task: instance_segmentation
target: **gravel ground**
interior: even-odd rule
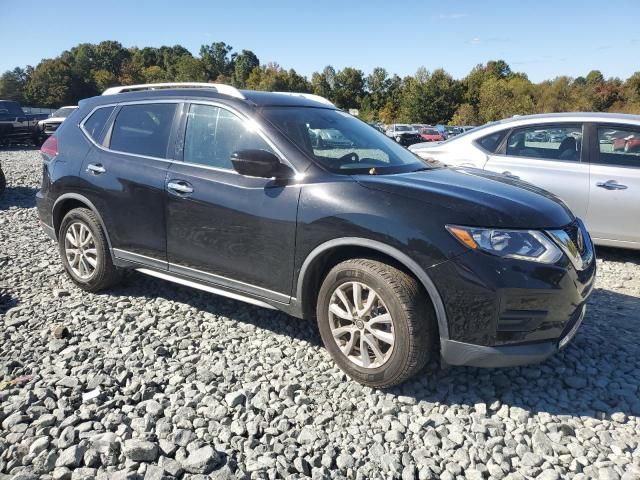
[[[55,245],[39,230],[34,203],[41,172],[39,153],[33,150],[0,151],[9,186],[0,203],[0,284],[5,294],[0,301],[0,469],[0,478],[73,478],[312,478],[492,479],[557,478],[639,479],[640,471],[640,253],[600,249],[598,281],[583,327],[568,348],[541,365],[507,369],[441,368],[435,360],[420,377],[392,391],[377,391],[352,382],[336,368],[323,348],[314,324],[133,273],[120,288],[99,295],[82,293],[64,276]]]

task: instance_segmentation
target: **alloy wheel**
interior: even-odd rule
[[[389,311],[377,292],[367,285],[360,282],[347,282],[338,286],[334,291],[330,299],[328,316],[332,335],[341,352],[352,362],[360,367],[371,369],[380,367],[388,361],[393,351],[395,340],[393,319]]]
[[[69,266],[75,275],[81,279],[86,280],[92,277],[95,272],[97,264],[97,251],[93,235],[88,227],[84,223],[78,222],[70,224],[66,231],[64,244],[65,253]]]

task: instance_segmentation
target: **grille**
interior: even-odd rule
[[[585,253],[586,245],[585,232],[581,232],[581,228],[577,221],[575,221],[564,229],[567,234],[582,257]],[[580,242],[578,236],[581,235],[582,239]]]
[[[577,270],[584,270],[592,263],[593,257],[593,249],[590,237],[583,223],[578,218],[566,227],[560,230],[547,230],[547,232],[569,258]]]

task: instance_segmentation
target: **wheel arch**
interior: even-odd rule
[[[53,205],[52,216],[53,229],[57,239],[59,236],[59,231],[62,220],[67,213],[75,208],[88,208],[95,214],[99,221],[104,233],[108,245],[109,251],[112,251],[112,246],[110,238],[103,219],[98,210],[90,200],[84,196],[76,193],[66,193],[57,198]]]
[[[412,259],[404,253],[396,248],[375,240],[356,237],[343,237],[328,241],[318,246],[305,258],[298,276],[296,288],[296,296],[301,306],[303,315],[308,317],[310,310],[315,309],[315,303],[310,296],[318,287],[319,277],[328,270],[325,266],[327,259],[338,259],[337,261],[328,263],[331,267],[343,260],[354,257],[350,252],[366,253],[372,252],[383,259],[390,259],[399,266],[413,275],[423,286],[433,306],[436,317],[439,334],[441,338],[449,339],[448,326],[444,304],[435,285],[427,273]]]

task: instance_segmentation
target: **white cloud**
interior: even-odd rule
[[[473,45],[477,45],[481,43],[481,39],[478,37],[473,37],[475,38],[471,39],[469,43]]]

